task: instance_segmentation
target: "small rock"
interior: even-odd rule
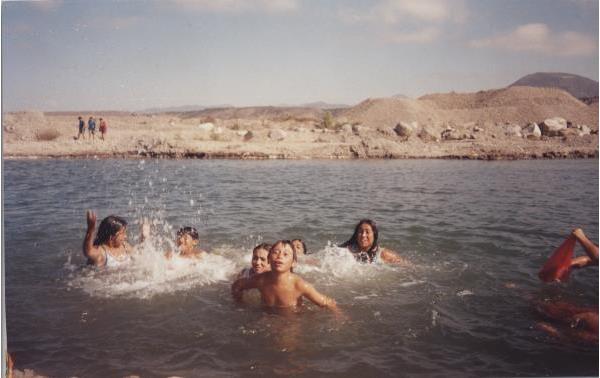
[[[214,124],[209,122],[207,123],[203,123],[199,125],[198,124],[198,128],[202,131],[206,131],[209,132],[213,130],[215,126],[214,125]]]
[[[534,122],[535,123],[531,123],[525,127],[522,131],[523,135],[527,137],[529,139],[539,139],[542,135],[542,133],[538,125]]]
[[[590,135],[592,130],[587,126],[585,125],[581,125],[579,129],[580,131],[579,135],[581,136],[586,135]]]
[[[479,127],[477,127],[477,126],[473,128],[474,133],[475,132],[479,132],[483,131],[483,129]]]
[[[378,129],[377,127],[377,132],[386,136],[395,136],[396,134],[394,129],[387,127],[379,127]]]
[[[273,129],[268,133],[269,138],[280,141],[286,138],[286,134],[283,130],[279,129]]]
[[[428,129],[428,128],[424,127],[419,131],[418,136],[421,140],[428,142],[439,142],[439,138],[432,132]]]
[[[517,125],[508,125],[504,134],[510,137],[522,137],[521,130],[521,128]]]
[[[240,130],[235,133],[239,136],[244,136],[246,135],[248,131],[246,130]]]
[[[353,133],[353,128],[351,124],[347,123],[346,123],[341,126],[340,131],[346,134],[350,134]]]
[[[247,131],[244,135],[244,141],[248,141],[252,139],[254,136],[252,132],[253,131]]]

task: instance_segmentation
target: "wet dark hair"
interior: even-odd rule
[[[119,231],[126,228],[127,222],[123,218],[114,215],[110,215],[102,220],[99,226],[94,243],[95,246],[99,246],[105,244],[107,244],[111,237],[115,236]]]
[[[296,238],[298,239],[292,239],[291,242],[293,243],[294,241],[298,241],[302,244],[304,252],[305,255],[309,254],[308,250],[307,252],[307,248],[305,243],[302,239]]]
[[[177,237],[187,234],[188,235],[194,240],[199,240],[199,235],[197,231],[194,227],[187,226],[180,228],[177,232]]]
[[[269,250],[269,262],[271,253],[278,244],[287,245],[290,247],[293,252],[293,262],[297,262],[297,255],[295,250],[292,245],[290,240],[280,240],[273,243],[273,244]],[[292,272],[293,272],[293,267],[289,270]]]
[[[366,224],[372,228],[374,237],[373,243],[367,252],[367,253],[371,261],[375,257],[378,247],[378,230],[375,221],[368,219],[361,219],[355,227],[354,233],[350,239],[343,243],[339,245],[339,247],[348,248],[352,251],[358,251],[358,239],[359,229],[361,225]]]
[[[270,254],[270,250],[272,247],[272,245],[267,243],[262,243],[253,248],[253,252],[252,250],[253,254],[258,250],[260,249],[264,249],[268,251]]]

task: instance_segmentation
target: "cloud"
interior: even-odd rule
[[[401,44],[408,43],[415,43],[420,44],[425,43],[429,43],[434,41],[440,36],[441,32],[438,28],[432,27],[426,28],[410,32],[401,33],[401,32],[394,33],[390,33],[386,38],[388,42]]]
[[[389,43],[407,44],[405,43],[418,44],[430,43],[437,40],[443,35],[442,30],[450,24],[462,23],[469,17],[465,1],[461,0],[446,1],[442,0],[381,0],[371,7],[359,9],[354,7],[343,7],[338,10],[338,18],[348,24],[366,24],[380,30],[379,34],[383,36],[383,40]]]
[[[32,8],[42,12],[49,12],[53,11],[57,9],[63,4],[63,0],[43,0],[41,1],[33,1],[29,2],[29,4]]]
[[[442,0],[383,0],[368,9],[360,9],[344,7],[339,10],[338,15],[343,21],[351,23],[364,22],[384,23],[392,25],[409,22],[409,23],[420,22],[430,23],[455,22],[464,22],[467,16],[467,9],[464,1],[460,0],[455,0],[451,2]]]
[[[510,32],[489,38],[474,40],[469,43],[470,47],[481,48],[495,48],[514,51],[527,51],[540,53],[549,55],[566,56],[576,56],[597,54],[597,48],[598,44],[593,37],[580,33],[571,31],[561,32],[553,32],[546,24],[540,23],[533,23],[520,26]]]
[[[252,11],[274,13],[296,11],[299,7],[299,0],[175,0],[174,3],[188,10],[195,11],[219,13],[238,13]]]

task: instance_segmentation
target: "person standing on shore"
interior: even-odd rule
[[[96,123],[93,117],[91,115],[88,121],[88,132],[90,136],[90,139],[95,139],[95,133]]]
[[[78,134],[76,138],[74,139],[78,140],[81,137],[85,138],[85,123],[81,115],[78,118]]]
[[[106,134],[107,130],[107,124],[105,120],[102,119],[104,118],[99,118],[100,123],[99,124],[99,130],[101,135],[100,137],[104,142],[104,135]]]

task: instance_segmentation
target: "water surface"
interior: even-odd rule
[[[598,240],[598,164],[597,160],[493,162],[417,160],[403,161],[352,161],[45,160],[4,162],[4,239],[6,310],[9,349],[16,355],[18,369],[29,368],[51,376],[207,376],[274,375],[323,376],[531,376],[598,375],[598,346],[588,346],[551,338],[534,327],[538,320],[532,304],[545,300],[564,300],[581,305],[598,306],[598,268],[576,271],[567,284],[542,285],[535,274],[574,226],[581,226],[596,244]],[[315,267],[300,263],[296,271],[323,293],[335,298],[349,319],[341,323],[324,310],[308,305],[300,314],[285,316],[263,312],[256,293],[248,293],[246,307],[234,304],[228,291],[236,272],[249,264],[251,247],[261,242],[302,237],[319,262]],[[129,239],[135,244],[142,216],[153,221],[153,239],[143,250],[144,261],[124,271],[100,272],[85,267],[81,249],[87,208],[97,211],[99,220],[112,213],[124,216],[129,222]],[[380,242],[415,263],[411,268],[359,264],[332,246],[349,238],[358,219],[374,218],[380,227]],[[162,251],[168,248],[178,226],[193,225],[200,230],[201,244],[212,252],[210,258],[195,265],[162,259]]]

